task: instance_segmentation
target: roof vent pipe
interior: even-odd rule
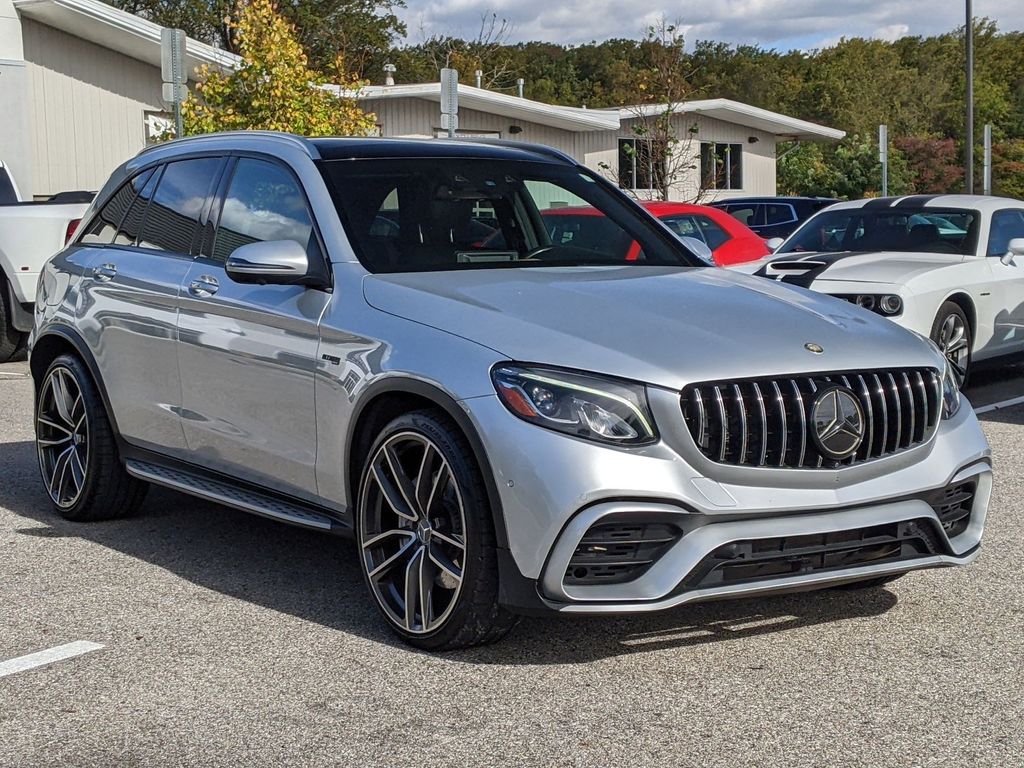
[[[482,83],[483,71],[480,69],[476,69],[474,75],[475,73],[475,88],[482,89]]]
[[[383,68],[385,75],[384,86],[395,86],[394,74],[397,69],[395,65],[391,63],[386,63]]]

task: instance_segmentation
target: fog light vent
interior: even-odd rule
[[[611,522],[598,524],[590,528],[579,543],[566,570],[565,584],[572,585],[624,583],[638,578],[677,541],[682,532],[674,524],[662,523]]]

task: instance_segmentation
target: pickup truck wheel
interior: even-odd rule
[[[128,475],[121,463],[111,427],[102,402],[87,370],[79,359],[71,355],[62,355],[54,360],[43,378],[36,404],[36,441],[39,464],[44,485],[54,507],[66,520],[91,521],[123,517],[135,511],[143,501],[148,485]]]
[[[5,363],[11,360],[21,348],[25,336],[13,327],[11,320],[12,308],[8,306],[7,287],[2,276],[0,276],[0,363]]]
[[[362,473],[356,524],[362,570],[369,589],[392,629],[407,643],[427,650],[445,650],[497,641],[513,627],[517,619],[498,605],[498,575],[494,528],[484,482],[468,442],[456,426],[439,413],[427,410],[400,415],[383,428],[370,450]]]
[[[934,321],[930,337],[940,349],[950,364],[958,386],[962,389],[968,377],[971,357],[972,336],[971,329],[963,309],[955,302],[947,301],[942,304]]]

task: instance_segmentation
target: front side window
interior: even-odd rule
[[[891,251],[973,255],[977,241],[980,217],[977,211],[962,209],[946,209],[904,207],[876,209],[862,208],[846,209],[822,212],[806,222],[780,247],[778,252],[866,251],[870,252]]]
[[[760,226],[765,224],[764,217],[764,206],[755,204],[736,204],[724,206],[724,209],[733,217],[748,227]]]
[[[730,190],[741,190],[743,186],[742,161],[742,144],[702,142],[700,146],[700,157],[702,188],[707,189]]]
[[[685,250],[589,172],[561,164],[457,157],[429,159],[367,159],[324,162],[322,166],[341,219],[359,259],[372,272],[393,272],[522,267],[649,264],[697,266],[698,262]]]
[[[187,255],[191,253],[193,242],[201,215],[211,195],[223,160],[214,156],[171,162],[166,165],[145,215],[138,243],[142,247]]]
[[[224,261],[240,246],[254,242],[292,240],[303,246],[309,255],[318,250],[311,215],[304,195],[292,175],[277,163],[253,158],[243,158],[238,161],[223,204],[213,248],[213,258]]]
[[[1001,210],[993,214],[987,252],[988,256],[1001,257],[1008,253],[1010,240],[1024,237],[1024,210]]]

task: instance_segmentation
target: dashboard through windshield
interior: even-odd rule
[[[521,267],[618,265],[705,266],[646,213],[629,204],[600,180],[579,168],[563,164],[458,157],[448,158],[329,160],[321,164],[340,217],[359,260],[372,272],[399,272]]]

